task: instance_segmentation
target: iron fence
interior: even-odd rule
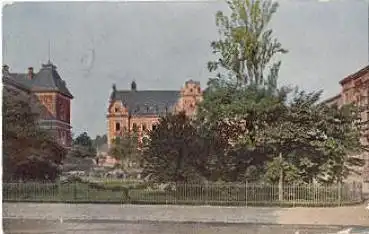
[[[178,204],[201,205],[225,205],[244,206],[263,205],[267,206],[274,205],[299,206],[338,206],[359,203],[363,201],[362,188],[362,183],[354,183],[330,185],[307,184],[299,185],[284,185],[282,190],[283,194],[283,199],[279,201],[279,185],[251,184],[247,183],[241,184],[230,183],[226,184],[189,184],[189,183],[166,185],[129,186],[116,184],[103,186],[96,183],[67,182],[69,183],[3,183],[3,201],[34,202],[61,202],[114,203],[147,204]]]

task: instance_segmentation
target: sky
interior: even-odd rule
[[[207,62],[214,58],[210,46],[210,41],[218,39],[218,32],[215,23],[215,15],[217,11],[228,11],[225,1],[213,1],[149,2],[62,2],[14,3],[3,8],[3,63],[9,65],[12,72],[26,72],[28,67],[33,66],[36,72],[49,58],[58,67],[58,71],[74,96],[72,103],[72,130],[75,136],[86,130],[91,137],[107,133],[106,115],[109,97],[113,83],[120,89],[129,89],[132,80],[136,81],[138,90],[179,90],[186,80],[191,79],[199,81],[204,89],[208,79],[215,75],[207,71]],[[280,56],[282,63],[279,79],[281,85],[296,85],[308,91],[324,89],[323,98],[327,98],[336,94],[340,91],[339,81],[348,75],[368,65],[368,3],[364,0],[333,0],[329,1],[307,0],[279,0],[280,6],[270,25],[275,36],[290,53]]]

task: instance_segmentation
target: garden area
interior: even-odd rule
[[[287,185],[283,186],[283,200],[279,200],[279,193],[277,185],[238,183],[218,183],[196,184],[187,183],[167,184],[150,184],[142,182],[107,181],[103,182],[93,182],[75,178],[70,180],[54,183],[9,183],[3,184],[3,202],[53,202],[76,203],[110,203],[133,204],[167,204],[190,205],[213,205],[236,206],[284,206],[288,207],[299,206],[336,206],[356,204],[362,202],[361,183],[356,183],[337,185],[317,185],[313,184],[295,185]]]

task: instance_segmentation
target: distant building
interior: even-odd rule
[[[329,99],[325,100],[325,103],[329,105],[334,105],[341,106],[345,104],[353,104],[360,107],[361,126],[361,130],[362,134],[361,141],[364,146],[369,147],[369,65],[346,77],[339,82],[342,88],[339,94]],[[366,160],[366,165],[362,171],[363,180],[369,183],[369,154],[366,152],[361,155],[362,158]]]
[[[73,96],[68,89],[64,80],[60,76],[57,71],[56,66],[49,61],[47,64],[42,64],[41,69],[37,72],[34,71],[33,67],[29,67],[27,73],[12,73],[7,65],[3,65],[2,75],[4,88],[6,88],[16,95],[21,93],[30,96],[30,101],[34,100],[41,104],[39,124],[42,128],[46,129],[52,133],[62,145],[68,148],[71,146],[71,126],[70,122],[71,102]]]
[[[119,136],[123,136],[125,132],[135,129],[139,132],[142,137],[146,130],[153,129],[158,122],[160,117],[170,113],[184,111],[190,116],[196,113],[196,104],[202,100],[202,92],[199,81],[188,80],[182,89],[177,91],[163,90],[139,90],[136,83],[132,81],[130,90],[117,90],[114,84],[110,98],[107,117],[108,123],[108,146],[110,147],[113,139]]]

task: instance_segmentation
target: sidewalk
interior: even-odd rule
[[[88,220],[143,221],[195,222],[228,223],[247,223],[280,224],[305,225],[336,225],[369,226],[369,211],[365,209],[365,205],[345,207],[327,208],[296,208],[230,207],[197,206],[153,205],[127,205],[95,204],[52,204],[20,203],[3,203],[3,218],[43,219],[54,220],[58,220],[62,217],[64,221],[69,219]]]

